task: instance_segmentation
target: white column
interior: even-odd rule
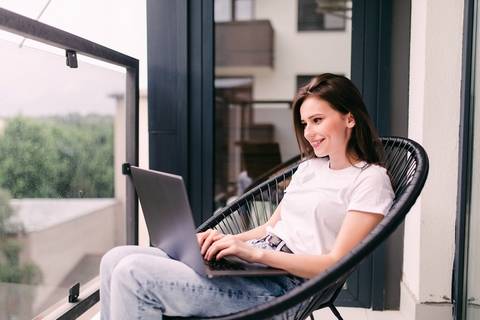
[[[451,319],[451,288],[454,247],[457,189],[461,74],[463,29],[463,1],[449,0],[412,0],[410,64],[409,137],[424,145],[430,159],[430,174],[421,196],[407,217],[405,225],[404,260],[401,299],[401,310],[407,319]]]
[[[143,168],[149,168],[149,147],[148,124],[148,97],[146,91],[140,93],[139,110],[139,166]],[[142,246],[150,246],[150,239],[147,230],[143,212],[139,203],[139,245]]]

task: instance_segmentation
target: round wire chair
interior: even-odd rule
[[[347,278],[363,259],[367,256],[392,233],[402,222],[419,195],[426,181],[429,166],[428,157],[423,147],[410,139],[398,137],[381,137],[385,153],[385,166],[390,176],[395,195],[391,209],[385,217],[358,246],[334,265],[315,277],[310,279],[287,293],[268,302],[246,310],[227,315],[207,318],[187,318],[191,319],[216,319],[220,320],[249,319],[255,320],[275,318],[304,319],[310,316],[313,320],[313,311],[325,307],[329,307],[336,317],[341,320],[341,315],[335,307],[334,302]],[[249,191],[210,218],[197,229],[198,232],[211,228],[230,234],[237,234],[256,227],[268,221],[283,197],[283,193],[291,177],[298,167],[298,163],[280,174],[265,181]],[[168,319],[186,319],[177,317],[164,317]],[[297,308],[300,303],[302,308]]]

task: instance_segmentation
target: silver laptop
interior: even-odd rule
[[[200,252],[200,248],[197,241],[193,218],[184,183],[181,176],[131,166],[131,172],[132,180],[140,201],[152,245],[161,249],[174,259],[183,262],[201,275],[210,277],[217,276],[260,276],[289,274],[286,271],[269,267],[258,263],[250,263],[234,257],[228,257],[214,263],[205,261]]]

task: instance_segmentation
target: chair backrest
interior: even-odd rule
[[[273,177],[281,175],[282,173],[290,170],[294,168],[296,169],[301,161],[301,155],[297,155],[277,165],[263,173],[245,189],[244,193],[245,193],[255,188],[259,185]]]
[[[262,174],[271,168],[276,166],[281,163],[281,156],[280,151],[279,144],[275,142],[240,142],[241,154],[243,165],[249,176],[250,177],[255,180],[259,178]]]
[[[233,319],[263,319],[284,312],[300,303],[304,305],[300,314],[295,315],[295,319],[303,319],[320,306],[325,303],[344,282],[349,273],[369,254],[393,232],[404,219],[406,215],[415,202],[423,187],[427,178],[429,165],[427,154],[419,144],[409,139],[397,137],[384,137],[382,141],[385,151],[385,165],[390,175],[395,193],[395,199],[389,212],[379,225],[356,247],[346,256],[333,266],[314,278],[310,279],[303,284],[284,295],[254,308],[231,315],[217,318],[222,320]],[[247,193],[204,223],[199,227],[199,231],[211,228],[218,228],[224,232],[235,233],[242,232],[266,222],[280,201],[285,184],[297,168],[293,168],[267,181]]]

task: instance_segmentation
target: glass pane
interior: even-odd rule
[[[351,19],[341,20],[346,26],[345,31],[330,33],[312,31],[308,33],[298,32],[297,27],[298,13],[296,1],[286,0],[268,1],[262,0],[252,1],[252,19],[241,23],[223,22],[216,20],[215,33],[215,94],[216,98],[215,113],[215,208],[223,207],[227,202],[240,194],[253,182],[269,170],[298,154],[298,149],[292,125],[290,103],[297,90],[297,85],[320,73],[329,72],[350,76],[351,26]]]
[[[0,319],[30,319],[60,300],[65,301],[69,288],[78,282],[83,285],[97,276],[101,257],[109,249],[125,242],[125,179],[117,169],[124,160],[125,150],[125,73],[96,65],[79,56],[78,68],[73,69],[66,66],[64,51],[51,47],[47,50],[19,45],[18,41],[0,40],[0,69],[2,73],[0,82]]]
[[[324,17],[325,30],[334,29],[341,29],[345,27],[345,19],[341,16],[339,16],[331,14],[325,14]]]

